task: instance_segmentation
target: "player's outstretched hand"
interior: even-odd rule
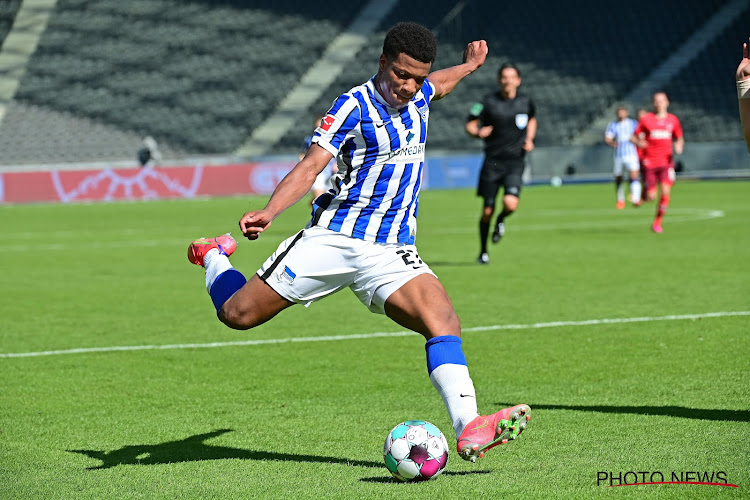
[[[750,78],[750,51],[748,43],[743,43],[743,58],[740,63],[737,69],[736,74],[736,80],[739,81],[744,80]],[[750,38],[749,41],[750,44]]]
[[[251,211],[243,215],[239,222],[239,226],[244,236],[251,240],[257,240],[260,234],[270,227],[274,217],[272,213],[266,210]]]
[[[465,50],[463,58],[463,62],[469,64],[473,67],[472,71],[477,69],[484,64],[488,51],[488,46],[486,40],[480,40],[469,43]]]

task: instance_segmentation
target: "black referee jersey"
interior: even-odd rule
[[[486,157],[492,159],[513,159],[522,158],[525,153],[523,146],[527,133],[526,128],[530,119],[535,117],[536,108],[532,99],[523,93],[517,93],[514,99],[506,99],[500,91],[484,96],[482,101],[473,105],[467,121],[480,119],[480,126],[493,126],[493,132],[489,137],[484,139],[484,148]]]

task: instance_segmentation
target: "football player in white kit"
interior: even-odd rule
[[[628,117],[628,109],[621,105],[616,110],[617,120],[609,123],[605,132],[605,143],[614,149],[613,156],[614,163],[613,172],[616,190],[616,209],[623,209],[625,205],[625,195],[623,183],[623,170],[626,169],[629,177],[631,201],[635,207],[641,204],[640,164],[636,147],[630,140],[638,124],[635,120]]]
[[[258,238],[282,212],[304,197],[331,158],[336,156],[338,167],[333,190],[314,200],[312,219],[304,229],[286,240],[248,281],[227,259],[237,247],[230,235],[197,239],[187,249],[190,262],[205,267],[206,286],[221,321],[233,329],[247,329],[260,325],[294,303],[306,305],[347,287],[372,311],[386,315],[399,324],[425,336],[428,376],[445,403],[457,437],[457,450],[464,459],[475,461],[491,448],[514,439],[526,428],[531,409],[523,403],[486,416],[478,414],[475,391],[462,350],[460,321],[442,284],[420,257],[414,244],[419,193],[424,167],[424,152],[430,103],[449,94],[458,83],[484,63],[488,49],[485,40],[471,42],[466,48],[462,64],[429,73],[436,56],[436,39],[430,30],[416,23],[398,23],[386,35],[376,76],[337,98],[314,135],[309,152],[279,184],[264,208],[244,214],[238,223],[242,232],[250,241]]]

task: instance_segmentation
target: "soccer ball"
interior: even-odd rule
[[[445,437],[439,429],[431,423],[420,420],[410,420],[399,424],[392,429],[385,440],[384,449],[384,455],[385,465],[396,479],[403,482],[412,481],[425,481],[440,475],[446,466],[448,459],[448,444]]]

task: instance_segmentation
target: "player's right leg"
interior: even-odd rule
[[[480,228],[480,254],[476,261],[480,264],[485,264],[489,263],[489,258],[487,248],[487,243],[491,221],[493,215],[495,210],[495,204],[501,181],[500,173],[498,170],[497,162],[490,159],[485,159],[480,175],[478,187],[477,191],[477,195],[483,199],[483,208],[479,226]]]
[[[249,329],[264,323],[274,317],[280,312],[294,304],[282,297],[267,284],[255,273],[247,283],[234,293],[222,306],[218,311],[219,320],[231,328],[241,330]]]
[[[480,264],[489,264],[489,258],[487,250],[487,242],[489,234],[490,224],[494,210],[494,199],[490,200],[485,199],[480,220],[480,254],[476,261]]]
[[[644,201],[652,201],[656,198],[657,190],[657,176],[655,170],[652,168],[646,168],[642,170],[643,174],[643,181],[645,193]]]
[[[233,268],[228,258],[236,249],[236,241],[228,234],[213,238],[201,238],[192,242],[188,249],[188,258],[190,262],[205,268],[206,287],[221,321],[233,329],[248,329],[261,324],[293,304],[283,298],[255,275],[249,281],[237,270]]]

